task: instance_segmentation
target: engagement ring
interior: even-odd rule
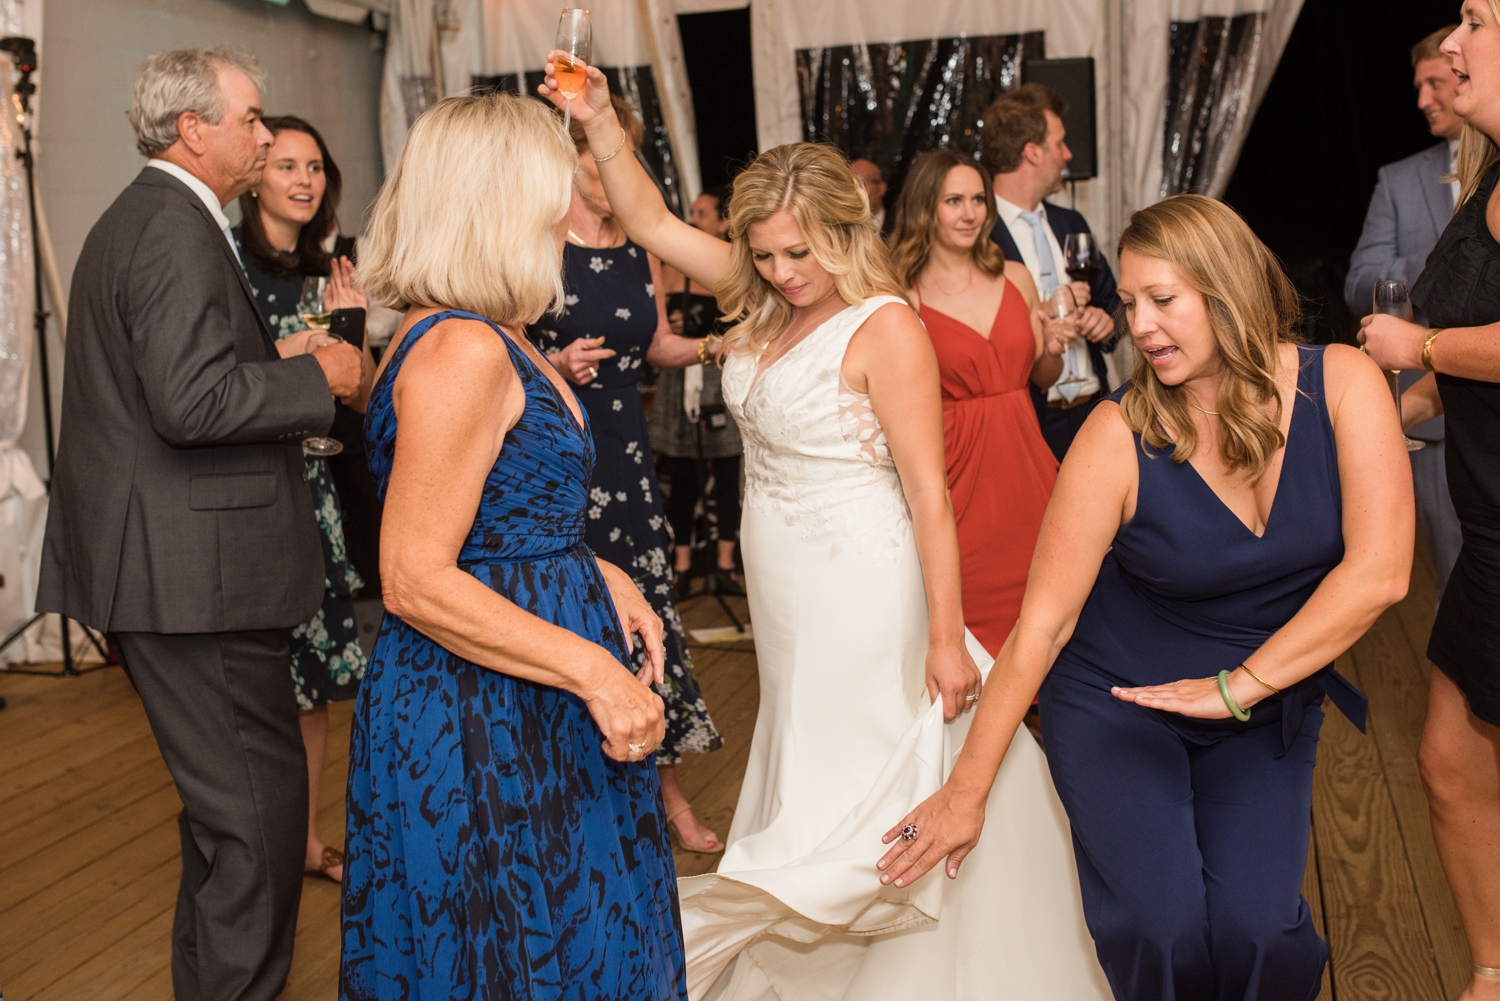
[[[902,840],[907,842],[914,841],[918,836],[918,829],[916,825],[912,824],[908,824],[902,828],[900,836]]]
[[[628,743],[628,751],[633,754],[642,754],[648,749],[648,744],[644,743]]]
[[[965,700],[968,702],[974,702],[980,700],[980,695],[975,694],[965,695]]]

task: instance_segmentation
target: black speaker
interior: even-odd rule
[[[1067,177],[1071,180],[1083,180],[1097,177],[1097,129],[1095,109],[1095,82],[1093,57],[1027,60],[1022,64],[1022,82],[1043,84],[1060,93],[1069,105],[1069,111],[1063,120],[1066,131],[1066,142],[1074,156],[1068,166]]]

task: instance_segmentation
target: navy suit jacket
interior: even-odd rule
[[[1092,280],[1090,304],[1097,306],[1113,317],[1120,306],[1115,275],[1101,252],[1100,257],[1101,268]],[[1064,243],[1067,234],[1092,232],[1082,213],[1043,201],[1042,210],[1060,245]],[[992,241],[1000,247],[1007,260],[1018,261],[1024,260],[1004,220],[998,220],[991,234]],[[1107,370],[1104,355],[1113,351],[1114,343],[1106,340],[1107,348],[1095,343],[1089,343],[1088,348],[1092,365],[1101,382],[1101,391],[1108,392]],[[1055,263],[1060,270],[1064,262],[1059,261]]]

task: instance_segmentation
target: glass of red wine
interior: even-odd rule
[[[1063,249],[1065,270],[1072,280],[1090,284],[1101,268],[1098,250],[1091,233],[1070,233],[1065,236]]]

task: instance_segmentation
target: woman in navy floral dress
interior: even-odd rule
[[[674,335],[667,322],[659,264],[612,224],[611,212],[581,130],[574,127],[573,136],[581,168],[575,177],[563,263],[565,294],[562,315],[545,315],[527,331],[565,377],[580,387],[579,397],[589,412],[596,453],[585,538],[593,551],[626,570],[665,622],[666,675],[658,690],[667,707],[667,735],[656,755],[667,814],[689,851],[716,853],[724,849],[715,833],[699,823],[676,781],[675,767],[685,753],[707,753],[723,745],[701,695],[673,597],[671,544],[638,384],[644,362],[658,368],[679,368],[699,362],[699,341]],[[616,110],[632,136],[619,155],[631,155],[640,140],[640,124],[622,100]]]
[[[576,397],[521,333],[560,294],[558,241],[574,158],[563,132],[544,107],[530,99],[500,94],[446,99],[419,117],[375,207],[360,268],[369,295],[406,311],[371,396],[365,429],[370,464],[383,500],[382,573],[387,612],[361,688],[351,738],[340,994],[343,1001],[686,1001],[683,955],[673,863],[652,755],[664,731],[662,702],[649,686],[661,672],[661,622],[624,572],[599,559],[583,543],[594,445]],[[639,678],[629,669],[630,636],[639,634],[648,656]]]

